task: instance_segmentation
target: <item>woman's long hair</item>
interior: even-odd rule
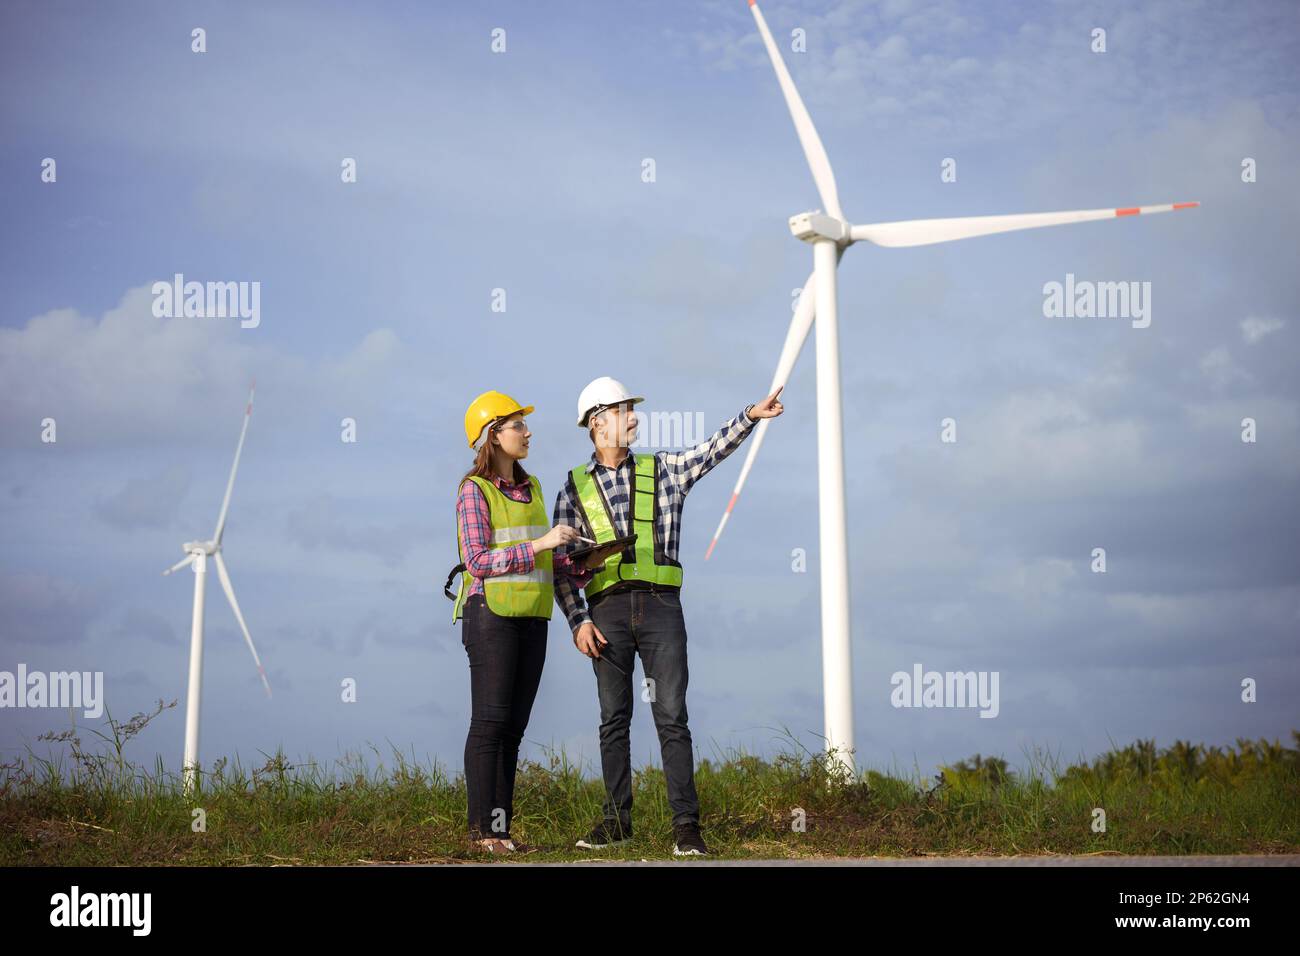
[[[469,477],[482,477],[491,480],[493,473],[491,465],[492,443],[490,435],[483,445],[477,452],[472,466],[458,482],[458,489]],[[529,476],[518,460],[514,460],[512,482],[517,483],[527,482]],[[491,429],[497,425],[498,421],[493,421],[484,427]]]

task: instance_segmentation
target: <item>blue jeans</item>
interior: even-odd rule
[[[599,597],[589,610],[594,623],[609,643],[600,650],[604,661],[592,659],[601,711],[600,738],[602,769],[606,789],[605,820],[630,827],[632,802],[629,729],[633,706],[634,656],[639,653],[646,681],[637,688],[643,700],[649,700],[658,735],[673,825],[699,822],[699,810],[693,772],[693,751],[686,704],[688,678],[686,630],[678,588],[656,586],[653,590],[627,588]],[[610,666],[612,660],[625,674]]]
[[[469,832],[474,836],[508,838],[513,814],[513,796],[519,748],[540,681],[545,659],[548,620],[544,618],[510,617],[494,614],[481,594],[467,599],[462,620],[462,642],[469,660],[471,684],[471,720],[464,753]]]

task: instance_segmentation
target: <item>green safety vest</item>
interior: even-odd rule
[[[632,455],[635,466],[634,479],[629,488],[630,533],[638,535],[634,547],[610,557],[585,587],[585,595],[589,598],[620,582],[637,581],[681,587],[683,575],[680,563],[667,557],[658,536],[655,518],[657,510],[657,460],[653,454]],[[597,542],[603,543],[617,538],[612,514],[599,481],[582,465],[571,470],[579,510]]]
[[[483,577],[483,589],[487,605],[495,614],[511,617],[535,617],[550,618],[554,602],[552,550],[536,553],[534,570],[526,574],[509,574]],[[529,503],[518,502],[503,494],[492,481],[476,476],[469,477],[482,491],[489,505],[493,551],[541,537],[550,529],[538,477],[530,475],[531,499]],[[453,623],[462,616],[472,578],[470,571],[462,572],[459,592],[453,610]],[[457,532],[458,549],[461,563],[465,563],[464,547],[458,523]]]

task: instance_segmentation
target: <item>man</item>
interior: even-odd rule
[[[636,542],[611,556],[585,586],[585,604],[574,582],[561,574],[555,580],[555,598],[568,620],[577,649],[593,659],[601,713],[600,737],[602,769],[606,790],[603,820],[575,846],[592,850],[626,842],[631,836],[631,779],[629,725],[632,712],[634,655],[639,653],[659,739],[675,840],[674,855],[704,855],[708,850],[700,834],[698,800],[694,784],[692,744],[685,698],[688,680],[685,624],[679,594],[684,572],[677,559],[682,505],[693,484],[740,446],[758,420],[781,415],[780,388],[762,401],[748,406],[705,442],[683,452],[630,453],[638,426],[633,406],[641,401],[616,380],[602,376],[583,389],[578,402],[578,426],[586,428],[595,449],[589,461],[571,470],[556,500],[553,524],[569,524],[599,544],[636,534]],[[567,555],[575,546],[557,547],[555,556]]]

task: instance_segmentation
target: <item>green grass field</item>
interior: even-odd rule
[[[805,751],[791,736],[791,750],[768,760],[740,753],[699,761],[696,777],[704,836],[716,858],[1052,854],[1211,854],[1300,852],[1300,732],[1292,731],[1293,747],[1246,739],[1227,749],[1178,742],[1162,750],[1149,740],[1114,749],[1087,764],[1063,767],[1036,757],[1025,775],[1011,773],[1003,760],[978,756],[911,779],[868,770],[856,781],[834,777],[824,754]],[[176,775],[132,765],[125,757],[125,744],[165,707],[112,726],[98,750],[88,750],[73,731],[39,738],[66,746],[69,759],[35,756],[0,765],[0,865],[196,865],[355,864],[360,862],[559,861],[592,858],[572,845],[599,817],[604,787],[557,752],[548,752],[546,763],[521,762],[516,785],[513,837],[538,847],[537,852],[505,859],[472,851],[466,837],[464,779],[410,761],[399,751],[369,767],[357,756],[346,756],[329,767],[289,765],[280,753],[250,771],[221,759],[206,767],[197,792],[187,798]],[[634,778],[634,841],[628,846],[600,853],[611,859],[671,859],[672,835],[662,772],[647,767]],[[1105,812],[1105,832],[1095,831],[1098,808]],[[195,830],[196,810],[201,810],[206,828]]]

